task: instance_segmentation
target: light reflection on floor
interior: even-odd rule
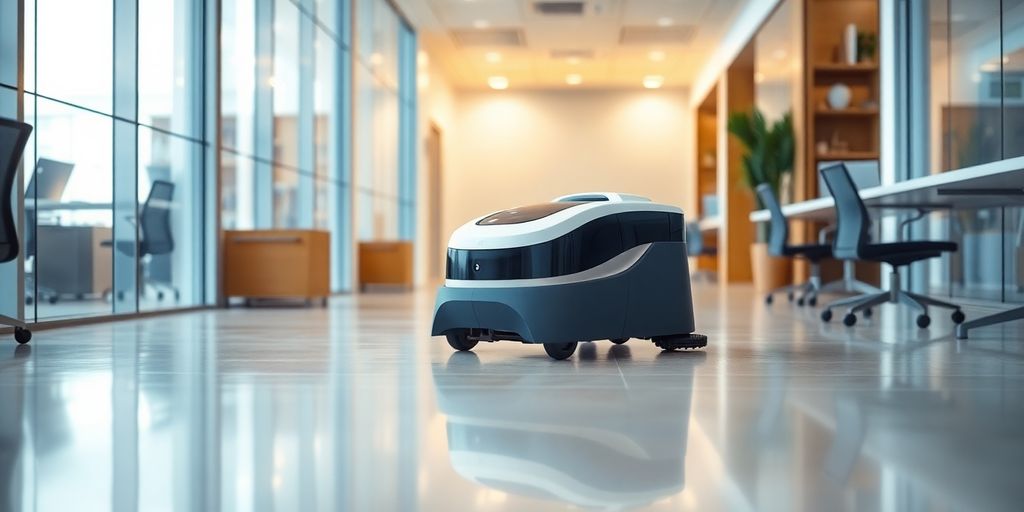
[[[39,332],[30,346],[0,345],[0,510],[557,510],[566,508],[680,510],[1015,510],[1024,496],[1017,468],[1024,452],[1024,353],[1020,326],[979,330],[968,344],[952,341],[948,321],[918,332],[907,313],[887,308],[852,330],[816,321],[816,313],[778,304],[767,310],[746,288],[720,290],[706,285],[696,288],[698,326],[712,340],[706,352],[662,353],[647,341],[584,344],[569,361],[551,361],[539,347],[510,343],[480,344],[474,353],[453,353],[442,340],[428,338],[432,294],[384,294],[335,298],[328,309],[233,309]]]

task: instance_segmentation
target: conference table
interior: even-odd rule
[[[860,195],[865,205],[883,216],[917,210],[920,214],[941,210],[965,210],[1002,207],[1024,206],[1024,156],[1022,156],[889,184],[862,189]],[[835,202],[830,196],[784,205],[782,211],[786,218],[825,221],[833,221],[835,217]],[[1024,319],[1024,306],[965,322],[957,326],[956,338],[966,339],[971,329]],[[751,213],[749,217],[752,222],[768,222],[771,216],[767,210],[758,210]]]

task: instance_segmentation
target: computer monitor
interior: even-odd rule
[[[842,163],[845,165],[854,184],[857,190],[861,190],[881,185],[879,162],[876,160],[866,160],[862,161],[830,161],[818,163],[819,190],[819,197],[830,197],[829,190],[822,177],[820,171],[825,168]]]
[[[29,125],[15,121],[0,118],[0,210],[0,255],[0,262],[10,260],[17,256],[18,245],[16,241],[16,229],[14,225],[11,190],[13,187],[15,175],[31,130]]]
[[[73,163],[62,162],[45,158],[40,158],[37,163],[35,172],[30,181],[26,193],[26,198],[30,200],[37,199],[60,201],[74,167]]]

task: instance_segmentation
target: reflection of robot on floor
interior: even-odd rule
[[[645,376],[645,386],[653,379],[661,391],[626,390],[617,371],[573,376],[588,389],[567,400],[565,393],[549,392],[567,384],[564,365],[545,365],[525,373],[520,363],[481,363],[474,353],[456,352],[443,364],[435,364],[433,370],[439,408],[447,417],[448,446],[453,467],[464,478],[496,490],[538,498],[554,499],[589,508],[617,509],[646,504],[681,492],[684,486],[684,467],[694,367],[706,358],[704,353],[661,353],[659,361],[666,358],[674,371]],[[613,346],[610,351],[627,365],[628,346]],[[530,389],[545,390],[533,394]]]
[[[445,285],[438,292],[432,335],[444,335],[456,350],[470,350],[480,341],[508,340],[543,344],[547,353],[556,360],[571,357],[579,341],[611,340],[620,344],[631,338],[649,339],[665,350],[705,347],[706,337],[694,333],[693,310],[685,248],[683,214],[679,208],[650,202],[646,198],[612,193],[567,195],[548,203],[505,210],[473,220],[455,231],[449,243]]]

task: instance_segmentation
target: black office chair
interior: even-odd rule
[[[713,246],[708,246],[704,244],[703,235],[697,222],[691,222],[686,224],[686,245],[687,255],[691,257],[708,256],[713,256],[717,255],[717,248]],[[698,277],[705,274],[709,281],[714,281],[714,272],[697,270],[693,273],[693,277]]]
[[[792,301],[796,292],[801,293],[796,302],[802,306],[805,302],[812,307],[816,305],[818,292],[821,288],[820,260],[832,257],[832,247],[827,244],[812,244],[792,245],[788,244],[788,222],[770,185],[762,183],[756,187],[756,191],[763,205],[770,212],[770,232],[768,244],[768,250],[771,255],[778,257],[796,257],[808,260],[811,267],[811,275],[809,280],[803,283],[785,286],[771,291],[765,296],[765,302],[770,305],[773,301],[773,294],[786,291],[788,299]]]
[[[173,199],[175,184],[166,181],[154,180],[139,217],[140,239],[137,243],[131,240],[105,241],[101,245],[105,247],[114,246],[117,251],[130,256],[138,253],[139,260],[172,253],[175,247],[170,220],[170,207]],[[169,283],[159,283],[166,285],[178,296],[178,291]],[[158,290],[158,299],[163,300],[163,292]],[[148,277],[144,276],[144,286],[149,285]]]
[[[16,260],[20,250],[12,201],[14,184],[18,166],[20,162],[32,128],[30,125],[9,119],[0,118],[0,186],[0,245],[0,264]],[[17,319],[0,315],[0,325],[14,326],[15,339],[20,345],[29,342],[32,335],[25,323]]]
[[[846,260],[856,260],[887,263],[893,267],[890,277],[890,287],[888,291],[861,295],[829,303],[821,313],[822,321],[831,321],[833,307],[848,307],[842,323],[850,327],[856,323],[856,313],[887,302],[907,304],[922,311],[915,322],[921,329],[929,326],[928,305],[955,310],[951,318],[956,325],[962,323],[965,317],[958,305],[941,301],[922,295],[902,290],[900,285],[899,268],[917,261],[938,257],[944,253],[957,251],[958,247],[955,242],[929,241],[918,241],[871,244],[869,233],[871,219],[845,166],[838,164],[821,170],[821,172],[834,199],[837,218],[837,228],[833,245],[834,257]]]

